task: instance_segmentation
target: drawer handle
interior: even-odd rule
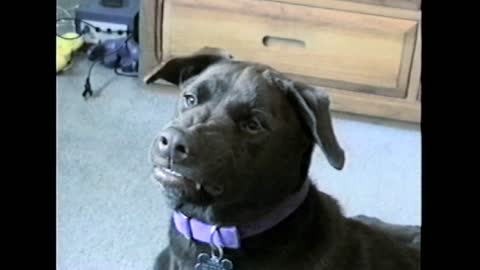
[[[271,47],[282,46],[291,47],[304,48],[307,46],[306,45],[304,41],[295,39],[278,37],[270,36],[264,36],[262,40],[263,45],[266,47]]]

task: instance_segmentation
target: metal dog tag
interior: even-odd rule
[[[219,257],[213,256],[211,256],[205,253],[201,253],[197,258],[197,262],[198,262],[195,266],[195,270],[233,270],[233,264],[230,260]]]

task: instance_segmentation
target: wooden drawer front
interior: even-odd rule
[[[237,59],[267,64],[285,73],[299,75],[307,82],[334,88],[371,93],[394,97],[405,97],[416,34],[417,22],[412,20],[400,19],[320,8],[267,1],[249,0],[166,0],[164,7],[163,36],[163,59],[192,53],[205,46],[225,48]]]
[[[390,7],[407,9],[416,10],[420,9],[421,1],[422,0],[341,0],[339,1],[350,2],[355,2],[369,4],[382,6],[386,6]],[[313,1],[311,0],[305,0],[308,1]]]

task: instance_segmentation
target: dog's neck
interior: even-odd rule
[[[249,201],[244,201],[228,203],[215,203],[204,206],[191,203],[183,203],[176,206],[174,210],[183,214],[191,218],[194,218],[205,223],[221,225],[232,225],[248,223],[254,220],[258,220],[262,218],[278,208],[283,202],[290,200],[296,200],[298,196],[304,198],[306,194],[305,190],[301,191],[303,189],[307,189],[310,184],[310,180],[307,178],[297,187],[291,191],[289,195],[280,197],[274,200],[268,201],[257,201],[253,202]]]
[[[271,200],[267,201],[263,200],[261,195],[255,196],[255,200],[244,200],[226,203],[214,203],[207,205],[201,205],[194,203],[184,202],[173,205],[173,209],[186,215],[186,216],[194,218],[206,223],[215,224],[239,224],[253,220],[259,219],[269,213],[279,205],[285,198],[294,194],[300,190],[305,182],[311,182],[308,176],[308,172],[311,161],[311,157],[313,152],[313,143],[310,141],[299,161],[299,170],[289,170],[290,173],[296,171],[300,173],[291,175],[287,173],[282,176],[286,178],[278,182],[291,183],[296,183],[282,194],[278,193],[276,197],[266,196],[262,196]]]
[[[300,189],[281,201],[272,209],[267,213],[260,217],[256,218],[252,218],[239,224],[233,224],[214,222],[205,222],[176,210],[173,216],[173,222],[177,230],[186,237],[206,243],[212,243],[212,238],[213,234],[218,234],[219,239],[213,240],[226,247],[235,248],[239,248],[241,240],[247,238],[260,234],[276,226],[286,219],[298,209],[306,199],[311,183],[305,180]],[[240,209],[237,209],[237,212],[244,212]]]

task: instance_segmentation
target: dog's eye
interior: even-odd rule
[[[262,126],[258,120],[256,119],[250,119],[250,120],[243,122],[242,125],[241,125],[244,130],[250,133],[255,133],[259,132],[262,128]]]
[[[185,94],[184,97],[186,107],[191,107],[196,105],[197,103],[197,99],[194,95],[190,94]]]

